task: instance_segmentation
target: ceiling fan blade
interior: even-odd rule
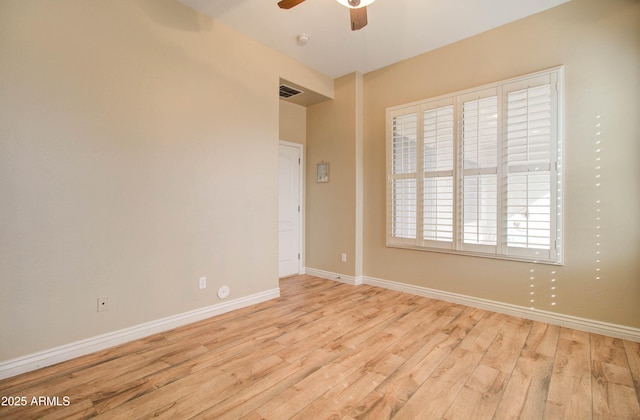
[[[367,11],[365,6],[360,8],[350,8],[351,26],[351,30],[354,31],[359,30],[366,26],[368,22],[367,19]]]
[[[282,0],[278,2],[278,6],[283,9],[289,9],[305,1],[303,0]]]

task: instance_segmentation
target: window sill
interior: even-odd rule
[[[386,248],[406,249],[427,252],[431,252],[454,255],[502,260],[520,262],[558,266],[564,265],[561,260],[554,260],[540,257],[540,258],[517,255],[507,255],[479,252],[431,247],[423,247],[419,246],[387,242],[386,244]]]

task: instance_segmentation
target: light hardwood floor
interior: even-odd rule
[[[310,276],[298,276],[282,280],[280,298],[36,371],[0,381],[0,396],[26,396],[28,407],[0,407],[0,418],[83,418],[87,417],[135,419],[154,417],[176,419],[196,418],[251,419],[361,419],[440,419],[539,419],[640,418],[640,344],[368,286],[351,286]],[[69,398],[69,406],[50,407],[30,405],[33,396]]]

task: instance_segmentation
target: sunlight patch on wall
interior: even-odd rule
[[[529,269],[528,274],[529,291],[528,292],[528,301],[530,309],[536,309],[536,305],[539,308],[546,305],[551,306],[556,306],[558,302],[558,293],[557,289],[558,285],[558,273],[556,268],[543,265],[539,265],[534,261],[535,267]],[[536,282],[542,285],[543,290],[538,291],[536,287]],[[544,279],[547,279],[547,286],[544,286]]]
[[[596,232],[595,237],[595,280],[601,280],[601,235],[600,231],[601,225],[601,193],[602,189],[601,166],[601,154],[602,150],[601,129],[602,124],[600,115],[597,115],[595,125],[595,136],[594,145],[595,165],[594,169],[595,177],[595,228]]]

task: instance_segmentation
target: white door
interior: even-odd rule
[[[279,149],[279,276],[284,277],[300,273],[301,257],[301,182],[302,177],[301,168],[301,145],[292,144],[281,142]]]

